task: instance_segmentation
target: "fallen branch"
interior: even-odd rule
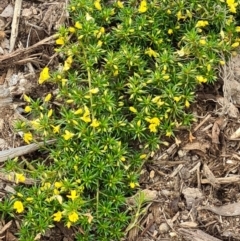
[[[15,148],[12,148],[8,150],[0,151],[0,162],[3,162],[9,159],[13,158],[30,153],[37,150],[41,147],[45,145],[46,144],[51,144],[55,142],[55,140],[50,140],[46,142],[41,142],[37,144],[31,144]]]

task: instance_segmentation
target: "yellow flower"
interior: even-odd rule
[[[144,159],[148,156],[146,154],[142,154],[141,156],[140,154],[140,159]]]
[[[145,54],[149,55],[151,58],[152,56],[156,58],[158,55],[159,54],[150,48],[148,48],[145,52]]]
[[[175,100],[173,101],[179,102],[181,98],[181,96],[180,97],[176,97],[172,98]]]
[[[100,39],[97,44],[98,47],[101,47],[103,43]]]
[[[74,33],[76,32],[76,29],[74,27],[70,27],[68,28],[69,32]]]
[[[77,21],[74,26],[76,27],[74,28],[81,29],[82,29],[82,24],[78,21]]]
[[[90,113],[88,107],[84,106],[84,114],[80,119],[87,123],[91,122]]]
[[[129,106],[129,110],[134,113],[137,113],[137,111],[132,105],[130,108]]]
[[[81,108],[80,108],[74,112],[75,115],[82,114],[83,113],[83,109]]]
[[[65,134],[61,136],[66,140],[72,139],[71,138],[75,135],[67,130],[65,130]]]
[[[20,201],[15,201],[13,205],[13,208],[16,209],[17,214],[18,213],[22,213],[24,210],[23,203]]]
[[[161,125],[160,124],[160,120],[158,117],[154,117],[150,119],[148,118],[144,119],[151,124],[153,124],[157,126]]]
[[[26,201],[31,202],[35,199],[31,197],[27,197],[29,198],[26,198]]]
[[[65,71],[69,70],[72,64],[73,60],[72,56],[70,56],[65,60],[63,70]]]
[[[100,5],[100,0],[96,0],[94,3],[95,8],[100,11],[102,10],[101,3]]]
[[[198,76],[200,75],[196,76],[197,81],[200,83],[206,83],[207,82],[207,78],[205,78],[202,76]]]
[[[24,183],[26,178],[25,177],[23,174],[20,174],[16,173],[15,176],[15,182],[18,183],[20,182]]]
[[[45,97],[44,102],[46,102],[50,101],[52,97],[51,93],[50,93]]]
[[[67,197],[73,201],[74,200],[77,198],[78,198],[78,196],[76,190],[71,190],[70,195],[67,195]]]
[[[59,45],[64,45],[65,41],[64,37],[58,37],[60,38],[56,39],[56,44]]]
[[[156,133],[157,131],[157,125],[155,124],[150,124],[149,127],[150,132],[152,132]]]
[[[54,186],[59,189],[60,188],[64,185],[63,184],[62,182],[56,182],[55,181]]]
[[[24,100],[29,103],[30,101],[31,103],[31,98],[24,94]]]
[[[99,120],[98,122],[97,119],[93,119],[91,125],[89,125],[95,128],[99,126],[100,124]]]
[[[199,42],[201,45],[205,45],[206,44],[206,40],[204,39],[200,39]]]
[[[33,139],[33,137],[31,133],[32,132],[26,132],[28,133],[24,133],[23,137],[24,141],[28,144],[30,144],[30,143]]]
[[[68,221],[66,226],[69,228],[71,227],[72,223]]]
[[[209,25],[208,21],[203,20],[199,20],[196,25],[195,27],[199,28],[204,27],[208,25]]]
[[[166,131],[166,136],[169,137],[172,135],[172,131]]]
[[[53,129],[53,133],[59,133],[60,129],[60,125],[54,126],[55,125],[51,125]]]
[[[236,42],[232,44],[231,47],[235,48],[239,46],[239,42]]]
[[[165,80],[167,80],[171,77],[168,75],[164,75],[163,78]]]
[[[240,26],[236,26],[235,30],[236,32],[240,32]]]
[[[221,60],[219,61],[220,65],[225,65],[225,61]]]
[[[118,8],[123,8],[124,6],[123,7],[123,2],[119,1],[117,1],[117,4]]]
[[[190,104],[188,100],[186,100],[185,103],[186,108],[189,108]]]
[[[26,106],[24,110],[27,114],[28,113],[31,112],[32,108],[30,106]]]
[[[136,186],[137,185],[133,182],[130,182],[129,184],[130,188],[134,189]]]
[[[172,29],[168,29],[168,33],[169,35],[173,34],[173,30]]]
[[[236,13],[236,8],[238,4],[239,3],[235,3],[235,0],[226,0],[227,4],[229,8],[230,12],[235,13]]]
[[[50,118],[52,116],[53,112],[53,110],[51,108],[48,112],[47,116]]]
[[[90,93],[95,94],[99,92],[99,88],[96,88],[89,90]]]
[[[62,212],[59,211],[53,214],[53,218],[54,216],[53,220],[57,222],[60,222],[62,218]]]
[[[49,68],[48,67],[44,67],[40,74],[39,81],[38,79],[39,84],[42,84],[43,83],[50,78],[49,72]]]
[[[79,217],[77,213],[73,211],[74,212],[71,212],[68,216],[69,221],[73,223],[78,221]]]
[[[72,11],[75,11],[76,9],[75,5],[74,7],[73,5],[71,8]]]
[[[143,13],[147,11],[147,1],[146,0],[142,0],[140,3],[139,10],[138,8],[139,13]]]

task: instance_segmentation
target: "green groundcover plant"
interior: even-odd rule
[[[125,235],[124,231],[129,222],[130,218],[124,199],[131,195],[138,186],[138,176],[143,164],[150,154],[157,150],[166,137],[174,137],[174,131],[180,126],[189,126],[194,117],[187,111],[194,98],[194,91],[199,83],[213,83],[217,78],[217,66],[226,64],[221,56],[229,56],[239,44],[238,32],[240,28],[237,24],[238,2],[233,0],[198,0],[128,1],[72,0],[69,6],[71,25],[61,27],[56,38],[56,51],[62,59],[62,64],[55,71],[45,67],[40,74],[39,83],[56,88],[54,92],[37,99],[24,95],[26,103],[25,111],[29,121],[16,123],[16,129],[22,131],[24,141],[28,143],[55,140],[53,144],[44,146],[48,152],[47,158],[40,157],[32,162],[12,160],[7,163],[6,170],[15,172],[16,182],[25,182],[25,176],[36,179],[36,184],[31,186],[18,185],[16,194],[10,197],[0,204],[0,208],[3,218],[10,215],[20,220],[19,241],[32,240],[59,222],[63,222],[67,227],[76,226],[79,231],[75,240],[98,241],[120,240]]]

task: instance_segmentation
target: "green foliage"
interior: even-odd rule
[[[138,176],[142,166],[148,155],[156,150],[165,136],[169,137],[174,136],[174,130],[181,125],[189,125],[194,118],[186,111],[194,97],[195,88],[200,83],[213,83],[217,77],[217,66],[224,63],[221,56],[230,54],[240,43],[236,33],[240,31],[240,26],[236,26],[235,13],[237,5],[234,1],[212,0],[141,1],[131,0],[126,2],[116,1],[112,3],[86,0],[72,0],[69,9],[72,22],[72,27],[61,27],[56,42],[59,47],[55,50],[63,57],[63,65],[51,74],[46,66],[40,74],[39,84],[46,82],[56,84],[58,88],[54,95],[49,94],[41,99],[36,99],[25,96],[27,104],[25,111],[29,113],[30,122],[26,123],[18,122],[16,127],[24,133],[23,138],[27,143],[55,139],[55,143],[48,146],[49,158],[44,163],[40,159],[31,163],[31,168],[20,168],[12,162],[8,166],[19,172],[40,180],[40,186],[18,188],[19,195],[12,197],[13,209],[22,214],[22,224],[19,241],[33,240],[36,234],[42,233],[56,222],[63,221],[68,227],[75,225],[81,228],[81,232],[77,235],[77,240],[120,240],[130,220],[125,205],[125,200],[138,185]],[[19,175],[19,180],[24,182],[24,178]]]

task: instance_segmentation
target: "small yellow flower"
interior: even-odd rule
[[[145,54],[149,55],[151,57],[155,57],[155,59],[158,55],[159,54],[150,48],[148,48],[145,52]]]
[[[137,113],[137,111],[132,105],[130,108],[129,106],[129,110],[134,113]]]
[[[140,159],[144,159],[148,156],[146,154],[142,154],[141,156],[140,154]]]
[[[100,11],[102,10],[102,9],[101,5],[100,0],[96,0],[94,3],[95,8]]]
[[[225,65],[225,61],[221,60],[219,61],[220,65]]]
[[[68,221],[66,226],[69,228],[71,227],[72,223],[69,221]]]
[[[40,120],[38,119],[34,119],[36,120],[30,121],[30,122],[33,128],[37,130],[40,129],[41,125],[40,124]]]
[[[99,88],[95,88],[88,91],[92,94],[95,94],[99,92]]]
[[[74,27],[70,27],[68,28],[69,32],[74,33],[76,32],[76,29]]]
[[[53,112],[53,110],[51,108],[48,112],[47,116],[50,118],[52,116]]]
[[[208,25],[209,25],[208,21],[203,20],[199,20],[196,25],[195,27],[199,28],[204,27]]]
[[[190,107],[190,104],[188,100],[186,100],[185,103],[185,107],[188,108]]]
[[[136,186],[137,185],[133,182],[130,182],[129,184],[130,188],[134,189]]]
[[[170,76],[168,75],[164,75],[163,78],[165,80],[169,80]]]
[[[239,42],[236,42],[232,44],[231,47],[235,48],[239,46]]]
[[[82,114],[83,113],[83,109],[81,108],[80,108],[74,112],[75,115]]]
[[[78,196],[76,190],[71,190],[70,193],[71,194],[66,196],[73,201],[74,200],[77,198],[78,198]]]
[[[52,97],[51,93],[47,94],[47,95],[44,100],[44,102],[46,102],[50,101]]]
[[[200,83],[206,83],[207,82],[207,78],[205,78],[202,76],[198,76],[200,75],[196,76],[197,81]]]
[[[171,14],[172,13],[170,9],[168,9],[167,12],[167,14]]]
[[[240,32],[240,26],[236,26],[235,30],[236,32]]]
[[[72,64],[73,60],[72,56],[70,56],[65,60],[63,70],[66,71],[70,69]]]
[[[98,47],[101,47],[103,43],[100,39],[97,44]]]
[[[27,197],[29,198],[26,198],[26,201],[31,202],[35,199],[31,197]]]
[[[143,13],[147,11],[147,1],[146,0],[142,0],[140,3],[140,5],[138,11],[139,13]]]
[[[53,218],[54,216],[53,220],[57,222],[60,222],[62,218],[62,212],[59,211],[53,214]]]
[[[23,203],[20,201],[15,201],[13,205],[13,208],[16,209],[17,214],[18,213],[22,213],[24,210]]]
[[[31,98],[24,94],[24,100],[29,103],[31,102]]]
[[[157,131],[157,125],[155,124],[150,124],[149,127],[150,132],[152,132],[156,133]]]
[[[172,135],[172,131],[166,131],[166,136],[169,137]]]
[[[26,106],[24,110],[27,114],[28,113],[32,111],[32,108],[30,106]]]
[[[179,102],[181,100],[181,96],[180,97],[176,97],[172,98],[175,100],[173,101]]]
[[[71,212],[68,216],[69,221],[73,223],[77,222],[79,218],[78,214],[77,213],[73,211],[74,212]]]
[[[123,2],[119,1],[117,1],[117,4],[118,8],[123,8],[124,6],[123,7]]]
[[[82,29],[82,24],[78,21],[77,21],[74,26],[74,27],[78,29]]]
[[[58,37],[60,38],[56,39],[56,44],[59,45],[64,45],[65,41],[64,37]]]
[[[43,83],[50,78],[49,72],[49,68],[48,67],[44,67],[40,74],[40,76],[38,80],[39,84],[42,84]]]
[[[95,128],[99,126],[100,124],[99,120],[98,122],[97,119],[93,119],[91,124],[89,125]]]
[[[76,9],[75,5],[74,7],[73,5],[71,8],[72,11],[75,11]]]
[[[30,144],[30,143],[33,139],[33,137],[31,133],[32,132],[26,132],[28,133],[24,133],[23,137],[24,141],[28,144]]]
[[[56,182],[55,181],[54,186],[59,189],[60,188],[64,185],[63,184],[62,182]]]
[[[71,138],[75,135],[67,130],[65,130],[65,134],[61,136],[66,140],[72,139]]]
[[[199,42],[201,45],[205,45],[206,44],[206,40],[204,39],[200,39]]]
[[[24,183],[26,178],[25,177],[23,174],[20,174],[16,173],[15,176],[15,182],[18,183],[20,183],[18,182]]]
[[[60,131],[60,125],[55,126],[53,125],[50,126],[53,128],[53,133],[59,133]]]
[[[168,29],[168,33],[169,35],[173,34],[173,30],[172,29]]]

